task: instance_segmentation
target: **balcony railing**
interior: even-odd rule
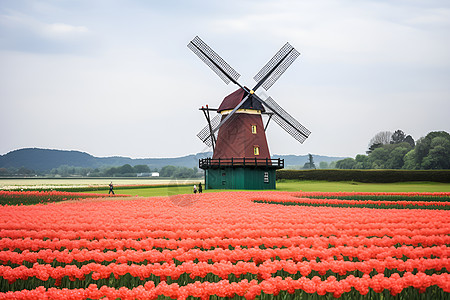
[[[214,168],[229,167],[264,167],[278,169],[284,168],[284,159],[254,158],[249,158],[242,157],[238,158],[220,158],[216,159],[208,158],[204,158],[199,160],[199,168],[204,169]]]

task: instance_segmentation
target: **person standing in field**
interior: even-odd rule
[[[200,182],[199,185],[198,189],[199,193],[202,193],[202,185]]]
[[[112,181],[109,185],[109,193],[107,194],[111,194],[111,192],[114,196],[115,194],[113,190],[113,186]]]
[[[198,193],[197,192],[197,187],[195,184],[193,190],[194,194]]]

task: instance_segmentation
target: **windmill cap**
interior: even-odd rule
[[[218,109],[217,112],[220,113],[221,111],[234,109],[242,100],[247,94],[244,90],[240,88],[234,92],[225,97]],[[255,100],[251,97],[249,97],[244,103],[241,107],[241,109],[248,109],[259,110],[264,112],[265,110],[264,108],[259,101]]]

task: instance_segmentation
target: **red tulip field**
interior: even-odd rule
[[[32,205],[0,205],[0,299],[220,299],[224,298],[247,299],[317,299],[321,298],[364,299],[449,299],[450,295],[450,193],[339,193],[269,192],[226,192],[164,197],[118,199],[97,197],[67,202],[43,203]]]

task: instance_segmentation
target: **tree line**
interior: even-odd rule
[[[151,169],[148,165],[139,165],[131,166],[129,163],[124,165],[115,167],[107,166],[96,168],[76,167],[65,165],[59,166],[58,168],[54,168],[47,172],[43,171],[38,172],[24,167],[18,168],[0,168],[0,176],[40,176],[63,177],[72,177],[76,176],[83,177],[126,177],[149,176],[153,172],[159,172],[159,177],[184,178],[192,178],[201,177],[202,175],[196,167],[192,168],[175,166],[164,166],[159,170],[156,168]]]
[[[414,141],[410,135],[406,135],[402,130],[397,130],[393,133],[386,131],[378,133],[370,140],[367,155],[358,154],[355,158],[347,158],[336,162],[336,168],[341,169],[403,169],[416,170],[439,169],[450,169],[450,134],[444,131],[436,131],[428,133],[426,136]]]

